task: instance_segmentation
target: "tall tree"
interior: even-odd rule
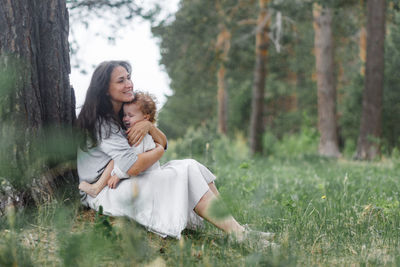
[[[389,149],[396,148],[397,151],[400,147],[400,104],[400,75],[398,75],[398,71],[400,68],[400,45],[399,47],[400,39],[400,10],[391,9],[389,4],[387,11],[387,34],[385,37],[385,76],[382,121],[382,138]]]
[[[382,129],[382,105],[383,89],[384,67],[384,48],[385,26],[385,21],[386,7],[385,0],[367,0],[367,52],[364,87],[362,106],[362,113],[359,136],[357,146],[356,158],[361,159],[373,159],[380,154],[380,145],[379,141],[381,137]]]
[[[219,22],[218,26],[219,32],[217,37],[216,48],[216,53],[218,58],[219,64],[217,74],[217,79],[218,91],[217,95],[218,103],[218,133],[226,135],[228,130],[227,128],[228,104],[228,96],[226,83],[225,78],[226,69],[225,65],[227,64],[229,51],[230,50],[231,34],[227,27],[226,23],[223,21],[227,19],[225,13],[221,5],[220,1],[216,1],[216,8],[219,18]]]
[[[218,94],[217,92],[218,106],[218,133],[226,135],[228,131],[228,91],[226,79],[226,72],[229,59],[229,54],[231,47],[232,31],[234,34],[240,24],[235,22],[235,16],[238,12],[251,5],[252,4],[244,1],[229,1],[216,0],[215,4],[218,17],[218,29],[219,31],[216,42],[216,54],[218,63],[217,78]]]
[[[338,144],[336,112],[336,90],[334,78],[334,50],[332,28],[332,9],[326,6],[324,7],[316,3],[313,6],[314,29],[315,33],[314,37],[317,81],[318,99],[318,128],[320,133],[319,152],[321,155],[333,157],[338,157],[340,154]]]
[[[68,127],[65,134],[71,135],[71,127],[75,119],[75,101],[74,92],[69,83],[70,64],[69,59],[68,30],[68,13],[65,0],[33,1],[14,1],[0,0],[0,70],[7,72],[12,79],[7,85],[9,90],[2,94],[1,109],[0,139],[3,147],[9,147],[6,163],[12,169],[19,170],[18,177],[7,177],[15,183],[25,183],[25,194],[20,193],[14,200],[33,199],[37,201],[47,199],[53,192],[57,183],[57,174],[50,171],[52,163],[47,160],[41,161],[34,156],[35,150],[42,149],[35,141],[45,137],[49,142],[49,133],[44,130],[50,127],[61,129],[64,125]],[[13,175],[4,168],[3,162],[0,176]],[[62,177],[68,180],[74,179],[71,172]],[[62,146],[64,139],[59,139],[57,146]],[[53,159],[58,157],[56,149],[53,154]],[[28,165],[34,161],[38,164],[36,166]],[[27,176],[29,176],[29,180],[24,180]]]
[[[359,39],[359,54],[360,60],[362,64],[360,70],[360,75],[364,76],[365,74],[365,69],[366,55],[367,39],[367,35],[366,31],[365,26],[362,26],[359,33],[360,34]]]
[[[268,32],[270,19],[269,19],[267,7],[269,0],[259,0],[259,13],[257,23],[255,58],[255,64],[252,96],[251,109],[252,107],[250,122],[250,148],[252,154],[262,153],[262,137],[264,129],[263,122],[264,97],[265,83],[267,72],[266,66],[267,64],[267,56],[269,41]]]

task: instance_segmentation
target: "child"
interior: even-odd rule
[[[156,105],[155,101],[150,94],[141,92],[135,92],[133,101],[123,104],[123,122],[126,128],[129,128],[139,121],[147,120],[155,124],[156,109]],[[111,160],[96,183],[90,184],[84,181],[79,184],[79,189],[94,197],[107,185],[111,188],[115,188],[121,178],[129,178],[115,166],[113,160]],[[138,154],[145,152],[152,149],[156,146],[152,138],[149,134],[146,134],[141,143],[137,146],[132,147],[136,152]],[[145,172],[161,167],[158,161],[151,166]]]

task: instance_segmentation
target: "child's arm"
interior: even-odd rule
[[[96,183],[92,184],[90,184],[84,181],[79,184],[79,189],[85,192],[91,196],[95,198],[100,191],[106,186],[111,177],[111,173],[114,167],[114,162],[112,159],[108,164],[104,170],[102,174]]]

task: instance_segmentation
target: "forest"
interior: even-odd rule
[[[156,0],[151,7],[135,0],[90,1],[86,0],[12,1],[0,0],[0,266],[316,266],[396,266],[400,264],[400,181],[400,24],[400,0],[180,0],[177,12],[161,20],[157,16],[162,11]],[[240,222],[258,230],[275,232],[277,248],[264,248],[250,242],[238,244],[208,222],[199,231],[185,230],[180,240],[160,237],[129,218],[107,216],[81,206],[76,161],[77,143],[82,136],[76,127],[76,109],[74,87],[69,77],[79,45],[73,38],[72,20],[88,25],[94,17],[104,19],[110,29],[128,27],[137,18],[149,20],[160,49],[160,64],[169,76],[171,93],[157,115],[157,125],[168,137],[168,148],[160,162],[192,157],[207,166],[217,177],[216,183],[227,209]],[[214,217],[224,216],[225,209],[217,205],[210,211]],[[107,39],[119,38],[108,34]]]
[[[153,28],[153,33],[160,37],[161,61],[169,75],[173,92],[160,114],[160,126],[173,138],[184,137],[188,125],[194,128],[208,127],[211,131],[232,137],[240,133],[258,145],[251,149],[269,156],[271,144],[286,137],[304,133],[304,131],[313,132],[320,137],[319,151],[320,155],[337,156],[341,153],[348,156],[363,159],[372,159],[382,152],[387,155],[398,150],[399,143],[397,127],[399,115],[398,104],[400,91],[397,87],[398,19],[398,2],[388,1],[386,14],[381,12],[381,27],[367,16],[367,1],[260,1],[211,1],[206,4],[199,1],[183,1],[174,21],[170,23],[163,23]],[[368,140],[368,147],[375,146],[379,152],[373,155],[361,155],[363,140]],[[269,13],[263,14],[260,6],[263,2]],[[367,34],[377,37],[368,44]]]

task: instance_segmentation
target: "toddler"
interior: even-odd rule
[[[124,103],[123,108],[123,122],[126,128],[128,129],[136,123],[143,120],[147,120],[155,124],[156,108],[156,102],[150,94],[141,92],[134,92],[134,100],[128,103]],[[107,185],[111,188],[115,188],[121,178],[127,178],[129,177],[116,166],[114,166],[114,161],[111,160],[96,183],[92,184],[84,181],[79,184],[79,189],[94,197]],[[141,143],[137,146],[132,147],[136,152],[138,154],[148,151],[156,147],[153,138],[148,134],[146,134]],[[160,168],[160,163],[157,161],[144,172],[155,169]]]

